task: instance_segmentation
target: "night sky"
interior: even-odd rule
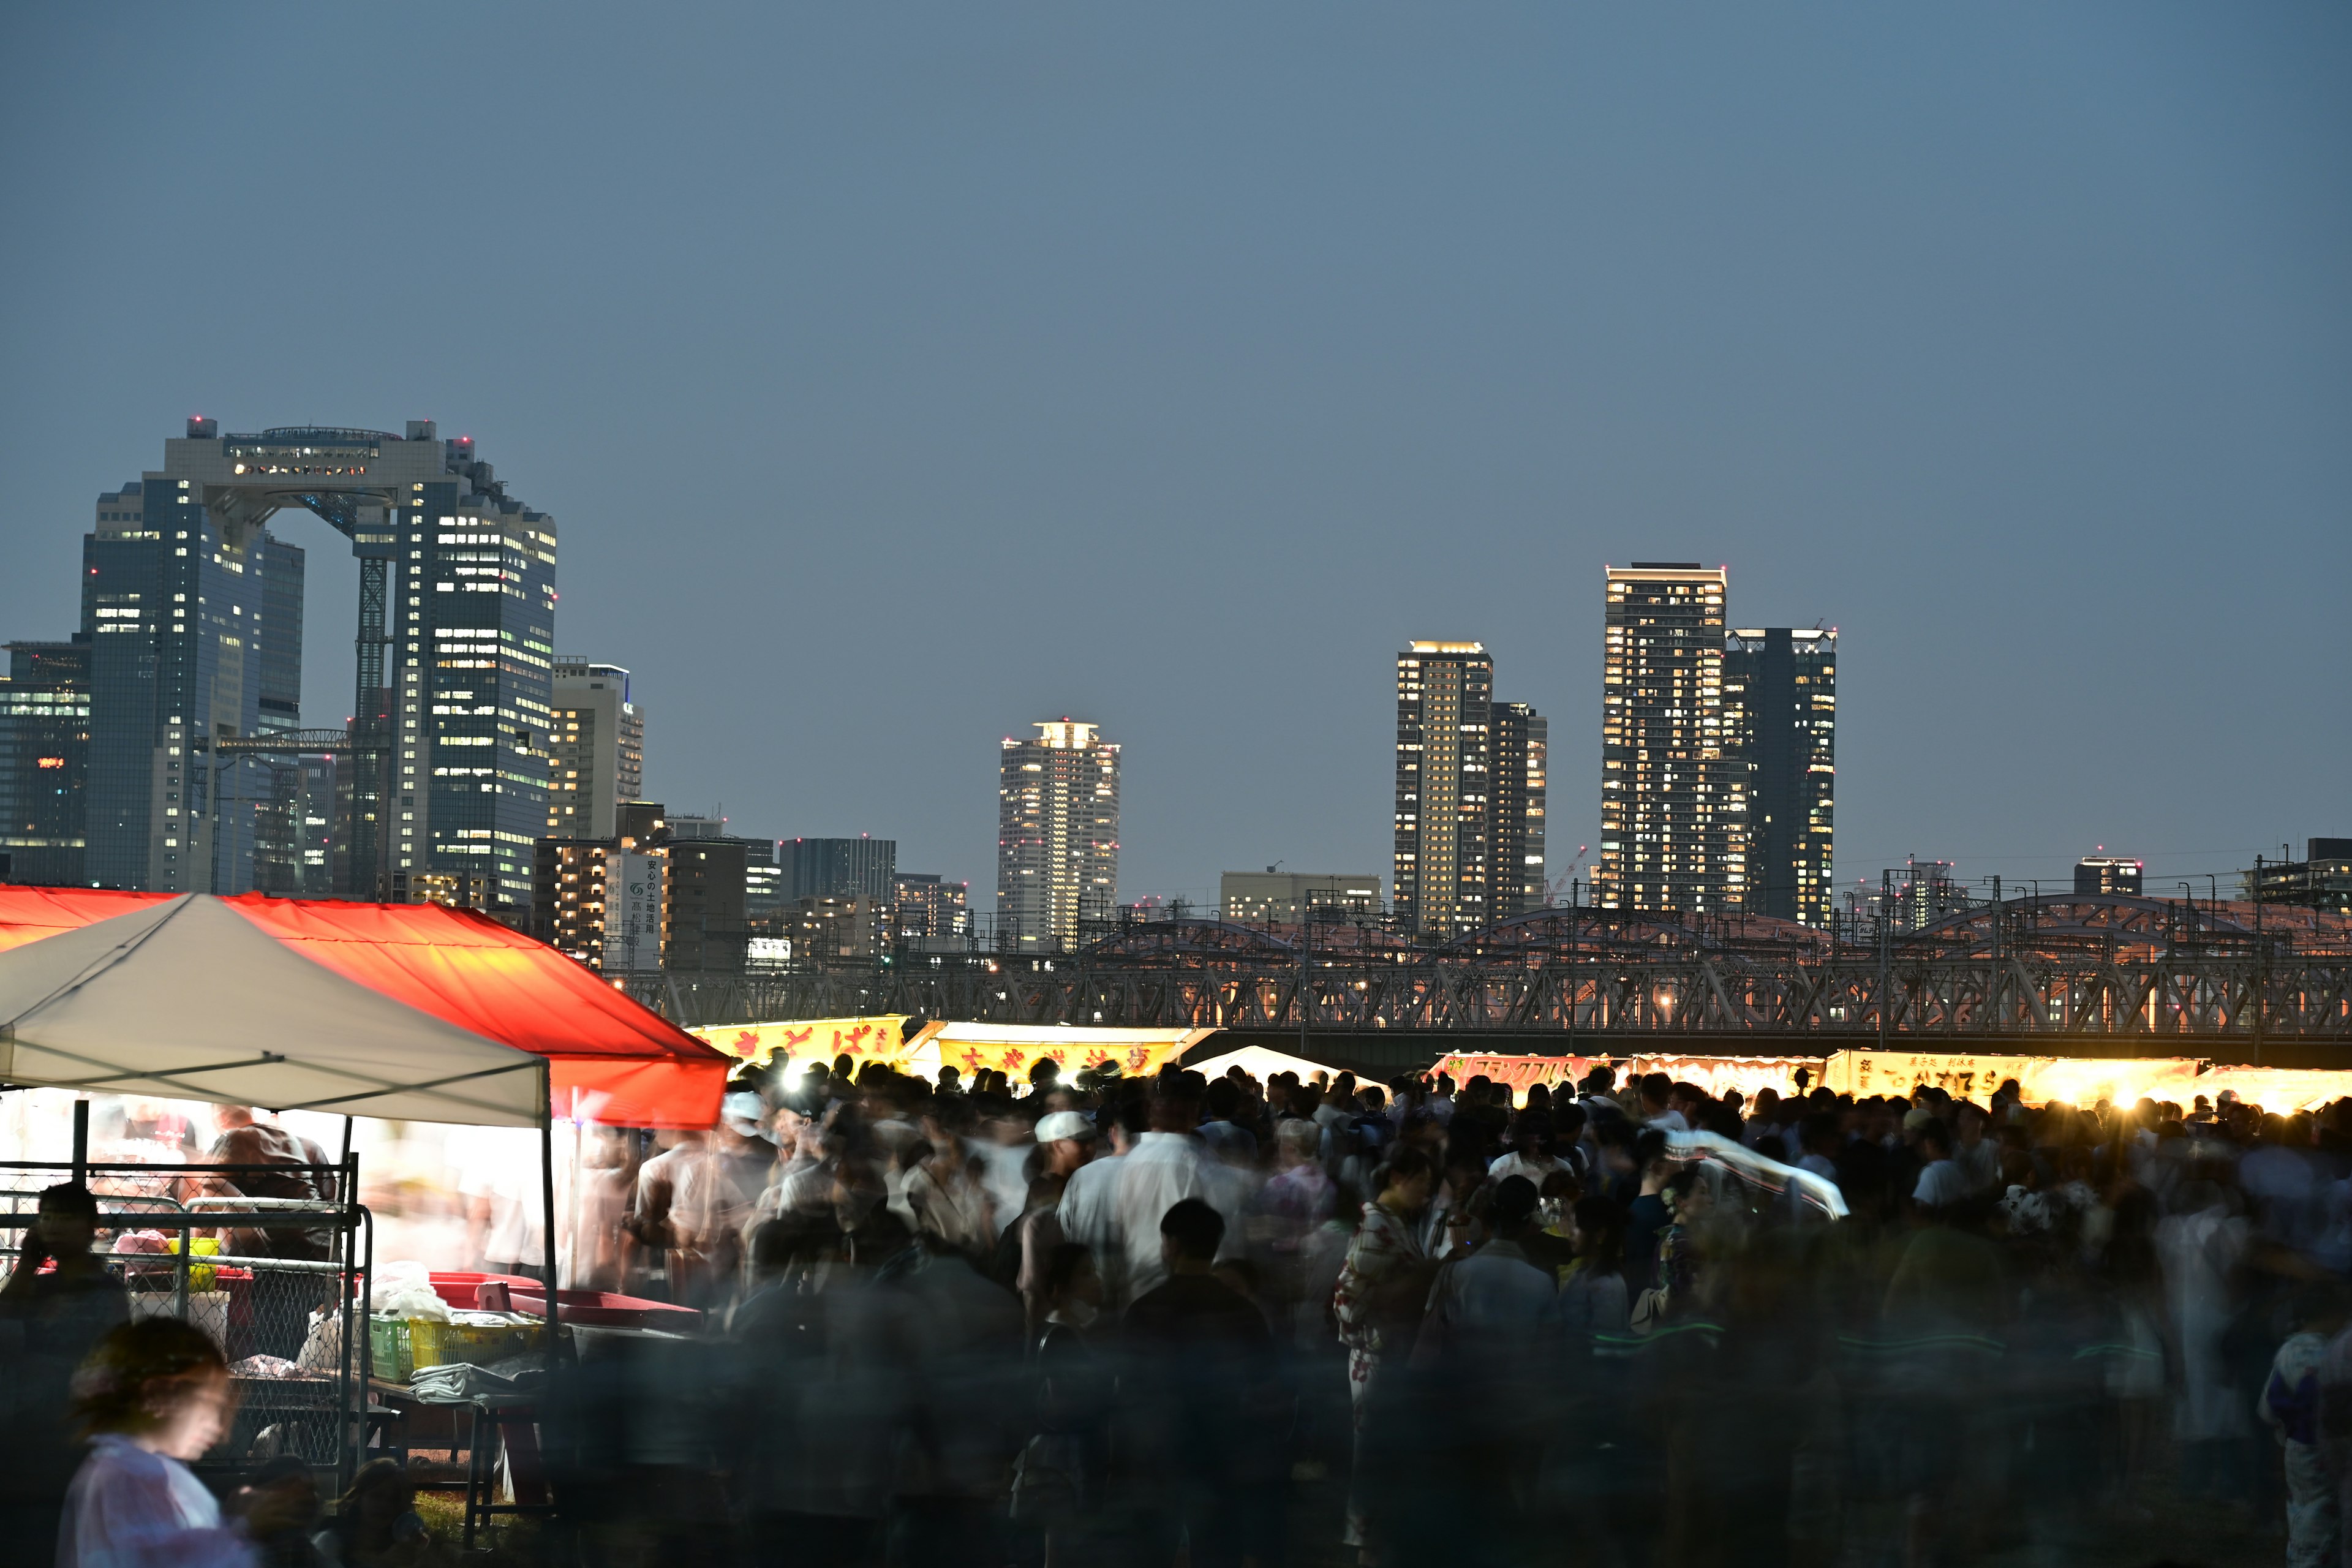
[[[1484,639],[1498,692],[1550,716],[1553,874],[1596,837],[1603,564],[1641,558],[1728,564],[1733,623],[1841,629],[1837,875],[1843,887],[1911,854],[1957,859],[1961,878],[2056,879],[2095,845],[2147,858],[2151,891],[2351,827],[2352,9],[2132,4],[1910,6],[10,6],[0,19],[0,638],[64,637],[94,496],[139,475],[193,412],[236,431],[301,422],[472,435],[513,493],[559,520],[562,650],[629,665],[649,717],[648,792],[677,811],[723,809],[741,833],[895,836],[901,865],[993,888],[997,741],[1066,712],[1126,745],[1122,892],[1211,898],[1221,868],[1390,871],[1393,652],[1412,637]],[[311,552],[306,720],[348,714],[357,566],[324,523],[296,515],[278,531]]]

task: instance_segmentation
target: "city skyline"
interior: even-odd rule
[[[519,17],[467,17],[468,57],[499,63],[509,132],[485,134],[475,82],[442,72],[432,26],[387,34],[355,16],[124,18],[21,7],[0,23],[17,244],[2,258],[11,363],[0,439],[11,477],[0,637],[63,639],[91,495],[152,464],[154,437],[197,413],[240,430],[300,419],[475,433],[564,530],[562,645],[631,668],[656,722],[645,789],[775,835],[876,832],[989,902],[985,757],[1008,725],[1062,710],[1098,717],[1127,748],[1121,896],[1182,893],[1205,908],[1230,866],[1381,867],[1391,694],[1363,672],[1427,627],[1481,638],[1550,726],[1552,869],[1599,837],[1595,571],[1630,557],[1730,562],[1745,605],[1828,614],[1856,657],[1840,691],[1839,889],[1912,855],[2051,887],[2097,842],[2145,858],[2151,889],[2337,833],[2352,744],[2332,632],[2347,573],[2344,237],[2352,230],[2351,22],[2308,6],[2237,16],[2095,5],[2060,16],[1839,14],[1812,32],[1752,16],[1360,16],[1340,62],[1324,34],[1271,19],[1121,16],[1076,29],[933,14],[919,64],[880,18],[738,16],[733,48],[640,17],[545,47]],[[306,523],[305,723],[344,720],[358,571],[344,546]],[[260,58],[365,62],[415,85],[401,122],[342,115],[338,72],[288,70],[268,97],[204,90]],[[359,168],[373,212],[426,210],[457,188],[488,226],[463,243],[386,244],[340,220]],[[274,199],[299,244],[253,247],[242,206],[190,169],[276,169]],[[687,84],[688,112],[656,115],[630,85],[655,68]],[[124,243],[131,216],[170,247]]]

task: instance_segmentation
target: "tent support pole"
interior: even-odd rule
[[[72,1147],[73,1182],[75,1185],[86,1187],[88,1184],[89,1136],[90,1103],[87,1098],[75,1100],[72,1113]]]
[[[554,1365],[560,1339],[558,1263],[552,1139],[551,1068],[543,1058],[541,1064],[541,1153],[544,1296],[550,1365]]]

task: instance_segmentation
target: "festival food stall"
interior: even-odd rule
[[[1053,1059],[1066,1079],[1087,1068],[1114,1062],[1126,1077],[1148,1076],[1217,1031],[1204,1028],[1108,1028],[930,1022],[908,1034],[904,1014],[701,1026],[690,1031],[697,1038],[742,1060],[765,1064],[781,1056],[793,1062],[831,1064],[845,1055],[855,1067],[873,1063],[929,1079],[949,1065],[967,1076],[983,1068],[1003,1071],[1017,1085],[1025,1083],[1030,1071],[1040,1059]]]
[[[1807,1072],[1807,1085],[1818,1082],[1823,1070],[1823,1058],[1743,1057],[1681,1055],[1591,1056],[1513,1056],[1454,1053],[1440,1057],[1431,1071],[1448,1075],[1459,1085],[1478,1075],[1512,1089],[1515,1100],[1523,1101],[1527,1089],[1538,1083],[1553,1089],[1575,1085],[1597,1066],[1612,1067],[1621,1089],[1629,1079],[1657,1072],[1673,1080],[1692,1083],[1717,1099],[1736,1089],[1750,1100],[1763,1088],[1791,1093],[1799,1069]]]
[[[550,949],[474,913],[429,906],[383,906],[0,888],[0,1082],[96,1094],[264,1108],[296,1117],[318,1112],[538,1132],[544,1273],[558,1279],[553,1134],[557,1118],[684,1129],[711,1126],[730,1063]],[[237,1173],[217,1165],[144,1162],[100,1169],[85,1161],[7,1161],[16,1188],[87,1176],[118,1230],[141,1217],[173,1263],[130,1265],[133,1275],[164,1271],[177,1311],[238,1277],[278,1280],[278,1296],[338,1303],[331,1348],[301,1342],[298,1373],[331,1354],[331,1389],[257,1390],[241,1427],[275,1412],[287,1440],[314,1462],[350,1464],[364,1434],[344,1429],[352,1383],[366,1376],[367,1336],[354,1332],[356,1303],[366,1300],[370,1219],[356,1199],[358,1173],[346,1121],[344,1158],[315,1173],[333,1201],[303,1205],[247,1198],[199,1208],[195,1183]],[[298,1228],[332,1236],[332,1257],[321,1260],[208,1254],[192,1231],[234,1225],[236,1235]],[[550,1326],[602,1298],[539,1287],[539,1297],[510,1303]],[[268,1374],[290,1385],[313,1381],[271,1366]],[[21,1231],[26,1215],[0,1217]]]

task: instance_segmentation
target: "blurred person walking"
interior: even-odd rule
[[[1364,1484],[1366,1426],[1385,1365],[1402,1366],[1409,1359],[1433,1271],[1419,1237],[1417,1221],[1429,1204],[1435,1175],[1426,1156],[1413,1148],[1402,1148],[1384,1169],[1380,1196],[1366,1208],[1340,1272],[1331,1307],[1349,1355],[1348,1374],[1356,1442],[1343,1543],[1357,1547],[1368,1563],[1372,1559],[1367,1520],[1370,1497]]]
[[[129,1292],[91,1251],[99,1222],[97,1201],[85,1186],[66,1183],[42,1191],[34,1223],[24,1230],[16,1264],[0,1295],[0,1367],[5,1367],[6,1400],[0,1407],[0,1563],[47,1565],[54,1560],[60,1511],[80,1457],[69,1404],[75,1373],[107,1334],[129,1321]]]

